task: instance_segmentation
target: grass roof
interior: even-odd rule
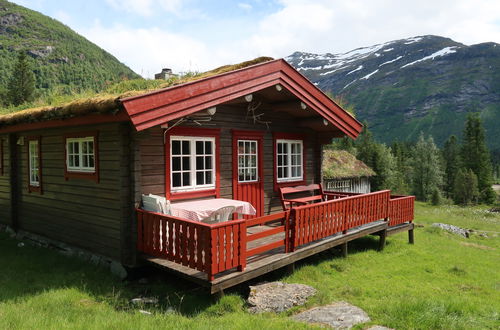
[[[323,154],[323,161],[322,165],[323,175],[324,179],[342,179],[349,178],[370,177],[377,174],[369,167],[349,152],[342,150],[325,150]]]
[[[58,98],[54,98],[50,101],[44,100],[39,100],[36,104],[39,106],[33,106],[34,104],[13,108],[0,109],[0,127],[22,123],[27,123],[69,118],[90,114],[114,114],[122,109],[120,99],[127,97],[142,95],[159,89],[163,89],[182,84],[187,83],[232,71],[272,60],[274,58],[266,57],[260,57],[252,60],[243,62],[238,64],[222,66],[208,72],[188,74],[178,78],[172,78],[168,80],[159,80],[137,79],[123,81],[107,88],[104,92],[97,94],[86,93],[78,95],[62,96]]]

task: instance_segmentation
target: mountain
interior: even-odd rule
[[[492,42],[468,46],[443,37],[428,35],[393,41],[369,47],[359,48],[343,54],[316,54],[296,52],[285,59],[320,88],[336,96],[340,96],[355,107],[357,118],[363,121],[367,120],[375,136],[383,142],[416,140],[421,131],[427,134],[432,134],[437,143],[441,145],[452,133],[460,136],[464,126],[464,121],[468,112],[480,112],[487,132],[488,144],[493,151],[500,152],[500,71],[500,45]]]
[[[73,90],[85,90],[89,89],[99,91],[107,84],[124,79],[138,78],[139,76],[113,56],[89,41],[58,21],[34,11],[4,0],[0,0],[0,91],[4,88],[10,76],[19,51],[26,51],[31,61],[36,77],[36,87],[43,93],[57,88],[61,92]]]

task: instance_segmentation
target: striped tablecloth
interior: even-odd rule
[[[257,210],[248,202],[222,198],[217,198],[213,199],[200,200],[184,202],[172,203],[171,208],[172,215],[178,217],[196,221],[200,221],[205,218],[210,216],[215,211],[222,207],[229,206],[235,206],[235,213],[247,215],[255,215]]]

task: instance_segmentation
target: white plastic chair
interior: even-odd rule
[[[215,211],[209,216],[201,220],[203,222],[215,222],[217,223],[229,220],[229,218],[235,211],[235,207],[233,206],[227,206],[219,208]]]
[[[163,213],[162,207],[158,200],[154,197],[146,195],[142,195],[142,202],[143,206],[142,208],[146,211],[159,213]]]

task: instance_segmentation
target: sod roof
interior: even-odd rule
[[[56,119],[64,119],[76,117],[89,114],[111,114],[116,113],[122,109],[120,100],[127,97],[142,95],[158,89],[164,89],[182,84],[191,82],[265,62],[273,60],[273,58],[267,57],[260,57],[255,59],[232,65],[227,65],[202,73],[189,75],[179,78],[173,78],[165,81],[143,80],[126,81],[110,87],[106,92],[91,96],[77,97],[73,100],[69,102],[65,102],[24,109],[16,109],[9,113],[3,114],[7,111],[0,109],[0,127],[22,123],[30,123],[46,121]]]
[[[356,158],[355,156],[348,152],[343,150],[325,150],[323,154],[323,162],[322,166],[323,174],[323,178],[328,179],[340,179],[351,178],[370,177],[376,175],[374,171],[364,163]]]

